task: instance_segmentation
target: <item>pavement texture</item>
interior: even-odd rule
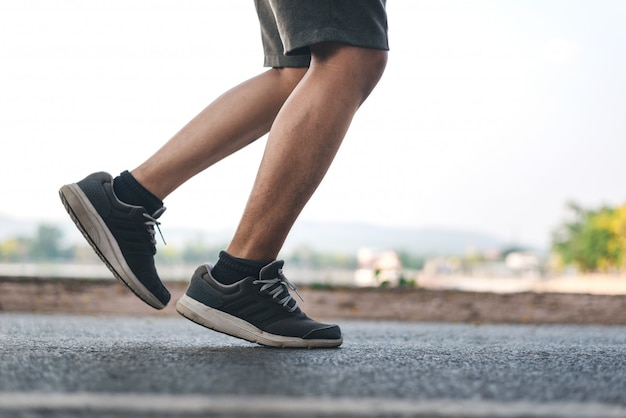
[[[0,313],[0,417],[160,417],[212,416],[219,417],[277,416],[306,417],[329,416],[467,416],[626,417],[626,326],[478,325],[439,323],[406,323],[383,321],[340,321],[346,340],[340,349],[304,350],[265,348],[210,331],[179,317],[52,315]]]

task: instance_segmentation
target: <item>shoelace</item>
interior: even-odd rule
[[[295,287],[283,274],[282,269],[278,269],[278,277],[271,279],[260,279],[253,281],[253,284],[261,284],[263,285],[260,290],[261,292],[266,291],[277,303],[281,305],[290,312],[292,312],[296,310],[298,306],[297,301],[295,301],[289,291],[290,289],[294,291],[303,302],[303,299]],[[290,300],[294,300],[294,301],[293,306],[289,307]],[[268,290],[273,287],[275,287],[271,290]]]
[[[146,213],[143,213],[143,216],[147,219],[144,223],[147,227],[148,232],[150,237],[151,244],[155,247],[157,243],[155,237],[156,233],[154,228],[156,227],[162,240],[165,246],[167,245],[164,238],[159,226],[161,224],[156,219],[156,218]],[[155,253],[156,252],[156,248],[154,248]]]

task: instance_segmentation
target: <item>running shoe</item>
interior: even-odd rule
[[[299,307],[296,300],[291,296],[290,289],[297,293],[295,288],[282,273],[283,261],[277,260],[264,267],[261,271],[259,277],[249,277],[230,285],[224,285],[213,278],[211,272],[212,266],[207,264],[197,268],[186,292],[177,303],[176,308],[181,315],[207,328],[262,345],[276,347],[325,348],[341,346],[343,340],[340,328],[336,325],[330,325],[318,322],[308,317]]]
[[[147,213],[146,208],[126,204],[120,201],[113,191],[113,177],[109,173],[97,172],[76,183],[65,185],[59,190],[60,197],[69,215],[91,246],[115,276],[147,304],[157,309],[163,309],[170,300],[170,294],[163,285],[156,271],[154,260],[156,252],[155,229],[159,225],[158,218],[165,210],[165,206],[154,213]]]

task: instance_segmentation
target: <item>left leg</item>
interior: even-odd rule
[[[303,313],[289,291],[295,289],[282,273],[283,261],[276,258],[294,222],[326,173],[339,147],[355,113],[377,83],[386,65],[387,51],[385,0],[338,0],[331,2],[314,2],[306,0],[256,0],[258,10],[278,25],[264,32],[264,41],[276,38],[279,31],[286,55],[266,53],[266,64],[274,66],[289,65],[284,61],[310,51],[310,68],[280,109],[271,128],[264,155],[245,209],[232,241],[215,266],[203,265],[196,270],[186,293],[177,303],[179,313],[204,326],[227,334],[266,345],[300,347],[337,347],[344,341],[339,327],[312,320]]]
[[[235,257],[256,260],[271,260],[275,259],[297,217],[325,175],[341,143],[355,113],[379,80],[385,67],[387,51],[356,47],[334,43],[325,43],[311,47],[311,67],[279,112],[272,127],[258,174],[241,221],[227,252]]]
[[[274,121],[255,183],[239,226],[226,254],[221,256],[217,266],[201,266],[196,270],[186,293],[177,303],[178,313],[203,326],[234,336],[265,345],[288,347],[337,347],[344,341],[338,325],[323,324],[307,317],[299,308],[288,289],[295,289],[282,273],[283,262],[275,259],[288,233],[300,212],[319,184],[328,169],[356,111],[380,78],[386,62],[386,51],[355,47],[332,43],[313,46],[311,68],[287,100]],[[236,265],[236,274],[246,270],[245,278],[226,282],[217,274],[219,265]],[[267,260],[256,265],[259,269],[256,275],[250,273],[254,260]]]

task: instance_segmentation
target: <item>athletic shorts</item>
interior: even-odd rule
[[[388,50],[386,0],[254,0],[261,27],[261,34],[265,57],[264,66],[269,67],[308,67],[310,63],[310,46],[322,42],[338,42],[360,47]]]

